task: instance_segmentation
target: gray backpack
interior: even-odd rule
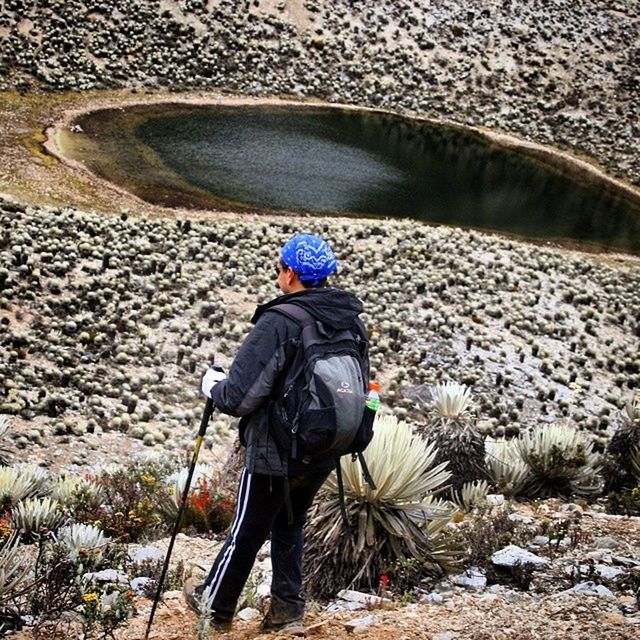
[[[346,454],[357,454],[364,450],[373,436],[372,425],[366,424],[365,402],[368,385],[364,356],[366,340],[361,323],[350,329],[333,330],[326,327],[300,306],[287,303],[272,308],[301,324],[301,344],[296,357],[285,377],[282,388],[270,411],[270,430],[282,453],[288,454],[292,460],[336,458]]]

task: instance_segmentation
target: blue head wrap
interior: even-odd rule
[[[317,285],[324,279],[337,270],[337,260],[332,250],[326,241],[317,236],[308,234],[299,234],[290,239],[283,247],[281,251],[281,259],[284,264],[295,271],[302,282],[309,283],[312,287]]]

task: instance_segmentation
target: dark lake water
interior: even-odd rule
[[[583,183],[536,160],[485,142],[483,138],[455,130],[385,114],[313,107],[248,107],[159,105],[95,112],[79,119],[84,134],[70,134],[69,155],[86,163],[92,170],[153,202],[174,206],[215,207],[416,218],[421,221],[500,231],[529,238],[574,241],[640,254],[640,206]]]

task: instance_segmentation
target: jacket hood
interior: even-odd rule
[[[363,311],[363,304],[355,295],[343,290],[331,287],[314,288],[294,293],[282,295],[269,302],[257,307],[251,322],[255,323],[264,313],[273,307],[285,303],[292,303],[301,307],[326,326],[338,329],[347,329],[353,326],[355,319]]]

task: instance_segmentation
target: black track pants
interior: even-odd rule
[[[240,595],[254,563],[257,553],[271,532],[271,556],[273,575],[271,588],[272,602],[272,613],[279,619],[290,620],[302,617],[305,602],[300,596],[302,581],[303,530],[307,512],[329,472],[311,475],[289,477],[291,507],[293,512],[293,523],[289,525],[285,500],[284,478],[249,473],[244,469],[240,479],[236,511],[227,540],[217,557],[205,582],[210,588],[209,605],[217,619],[230,620],[233,616]]]

